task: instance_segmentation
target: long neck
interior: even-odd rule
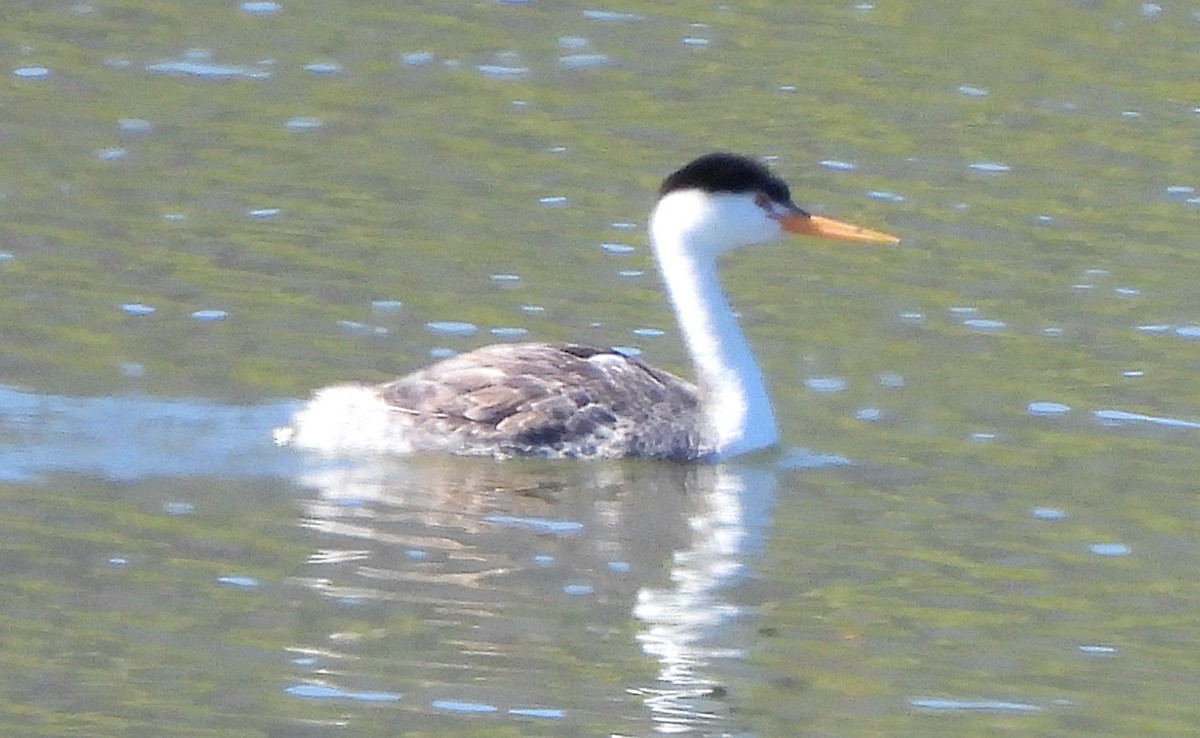
[[[734,315],[721,290],[714,260],[695,256],[682,237],[672,233],[655,233],[656,254],[663,280],[697,373],[702,406],[715,452],[724,458],[774,445],[778,436],[773,413],[763,377]]]

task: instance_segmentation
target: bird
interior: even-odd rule
[[[681,461],[722,460],[771,447],[778,441],[778,430],[764,378],[717,279],[719,257],[733,249],[772,242],[785,233],[878,244],[898,244],[895,236],[809,213],[794,204],[788,184],[757,159],[719,151],[697,158],[664,178],[649,221],[649,236],[659,273],[691,359],[695,383],[645,363],[631,352],[572,343],[502,343],[459,354],[383,384],[339,384],[320,389],[273,435],[277,444],[333,455],[442,453],[499,458],[528,457],[597,459],[642,458]]]

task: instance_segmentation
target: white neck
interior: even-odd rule
[[[716,274],[716,256],[721,247],[700,243],[702,230],[680,228],[670,219],[657,218],[650,224],[660,273],[697,373],[702,408],[711,434],[709,440],[718,456],[728,457],[768,447],[777,442],[778,432],[764,380],[736,318],[724,296]]]

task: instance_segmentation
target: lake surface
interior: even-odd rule
[[[58,736],[631,735],[1192,735],[1199,720],[1200,562],[1200,335],[1196,54],[1200,17],[1187,8],[1149,3],[733,3],[703,7],[519,2],[440,4],[83,2],[11,7],[0,35],[0,443],[1,725],[5,734]],[[718,148],[769,157],[803,206],[902,236],[896,249],[790,241],[733,257],[725,281],[771,382],[785,441],[779,450],[727,465],[501,463],[443,458],[324,460],[273,447],[269,436],[314,388],[338,380],[380,381],[447,354],[500,340],[577,340],[640,349],[649,361],[683,373],[688,366],[647,251],[643,224],[660,178],[694,156]]]

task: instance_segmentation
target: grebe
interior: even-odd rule
[[[664,179],[648,226],[657,265],[694,366],[699,386],[613,350],[573,344],[522,343],[490,345],[443,361],[381,385],[344,384],[323,388],[275,434],[276,442],[329,453],[390,453],[445,452],[468,455],[603,458],[637,457],[682,460],[729,457],[769,447],[777,441],[777,429],[764,380],[717,280],[717,258],[732,248],[773,241],[784,232],[863,242],[898,243],[893,236],[807,213],[792,202],[788,186],[758,161],[728,153],[712,153],[696,159]]]

